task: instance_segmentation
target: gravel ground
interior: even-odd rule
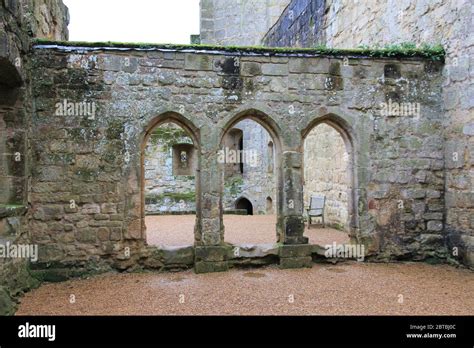
[[[276,234],[275,230],[276,222],[276,215],[270,215],[238,216],[236,215],[224,215],[225,233],[225,241],[234,244],[266,244],[276,242]],[[182,246],[194,244],[194,232],[195,215],[163,215],[161,216],[146,216],[147,236],[148,244],[153,245]],[[330,244],[334,241],[339,244],[346,243],[349,241],[347,234],[337,230],[329,228],[322,229],[313,227],[305,230],[305,236],[309,237],[310,243],[323,245]]]
[[[228,272],[196,275],[191,271],[176,273],[108,274],[86,279],[45,285],[25,295],[16,315],[310,315],[314,314],[329,315],[474,315],[474,272],[441,264],[436,266],[419,263],[391,264],[371,264],[355,262],[335,265],[316,264],[312,269],[282,270],[272,267],[247,270],[232,270]],[[71,294],[75,296],[75,303],[70,303]]]

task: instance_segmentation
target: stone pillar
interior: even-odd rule
[[[284,151],[282,162],[283,179],[281,216],[279,218],[282,227],[280,232],[284,235],[278,240],[286,244],[308,244],[308,239],[303,236],[304,231],[303,208],[303,194],[302,171],[302,153],[294,151]]]
[[[226,258],[227,249],[224,246],[224,230],[222,212],[222,167],[218,162],[219,136],[216,130],[209,127],[203,127],[201,130],[201,139],[206,140],[201,142],[201,160],[199,180],[199,188],[198,192],[201,200],[201,212],[198,216],[197,227],[195,233],[195,273],[201,273],[224,271],[228,269]]]
[[[281,216],[279,219],[282,227],[280,233],[284,234],[280,240],[284,245],[280,247],[280,268],[291,268],[312,267],[311,248],[308,244],[308,238],[303,236],[305,228],[303,214],[304,207],[303,198],[303,153],[295,151],[285,151],[282,158],[283,174],[283,190],[282,194],[283,198]]]

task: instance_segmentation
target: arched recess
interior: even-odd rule
[[[200,155],[201,151],[199,129],[190,121],[182,115],[173,111],[167,111],[151,119],[150,121],[142,133],[140,142],[141,146],[140,151],[140,185],[141,223],[142,235],[146,237],[145,230],[146,230],[145,221],[145,151],[147,144],[149,138],[155,129],[161,125],[168,123],[174,123],[183,129],[191,138],[195,149],[194,153],[196,154],[195,163],[196,170],[195,183],[196,190],[195,194],[196,204],[196,218],[194,230],[194,238],[196,241],[196,230],[200,229],[201,213],[200,175],[201,159]]]
[[[249,108],[234,115],[229,119],[226,122],[220,129],[219,140],[221,149],[225,144],[225,139],[227,134],[240,122],[244,120],[252,120],[262,127],[269,134],[273,148],[273,174],[275,177],[275,186],[276,190],[275,199],[276,199],[274,211],[276,215],[275,237],[278,241],[278,237],[284,234],[278,230],[283,226],[279,223],[282,218],[283,176],[281,160],[282,156],[282,133],[280,128],[277,124],[267,113],[253,108]],[[224,187],[224,175],[221,175],[221,181],[220,190],[221,202],[223,201]],[[220,214],[221,226],[224,226],[223,215],[223,207],[221,203],[220,210]],[[266,195],[259,201],[263,202],[263,207],[262,211],[265,215]],[[267,142],[262,149],[267,154]],[[267,166],[265,167],[264,174],[268,174]],[[256,209],[254,205],[254,214]]]
[[[241,197],[237,199],[235,203],[235,208],[238,209],[244,209],[247,211],[247,215],[253,215],[253,206],[252,202],[248,199],[244,197]]]
[[[322,124],[328,125],[338,132],[344,142],[346,152],[348,156],[347,170],[348,174],[348,200],[347,204],[348,208],[348,216],[349,236],[352,242],[353,241],[358,239],[359,227],[359,214],[357,201],[359,201],[358,193],[359,187],[357,171],[357,153],[356,149],[357,143],[357,138],[355,133],[349,123],[343,118],[335,114],[330,113],[321,117],[316,118],[310,121],[309,123],[302,131],[301,153],[304,154],[304,148],[305,140],[310,132],[318,126]],[[303,163],[302,178],[304,182],[304,168],[305,164]]]

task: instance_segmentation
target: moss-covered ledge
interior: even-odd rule
[[[21,216],[25,214],[27,210],[27,207],[23,205],[12,205],[0,204],[0,219],[16,216]]]
[[[279,56],[321,56],[342,57],[365,58],[418,58],[444,62],[445,56],[445,49],[440,45],[428,45],[426,44],[419,46],[409,43],[393,45],[389,45],[382,47],[364,47],[345,49],[320,46],[312,48],[267,47],[259,46],[224,46],[193,44],[189,45],[179,44],[132,43],[124,42],[93,42],[71,41],[54,41],[41,39],[37,39],[33,41],[34,48],[69,49],[79,49],[99,51],[104,50],[160,50],[173,51],[217,53],[231,53],[237,55],[256,55]]]

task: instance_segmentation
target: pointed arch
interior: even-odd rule
[[[199,129],[188,119],[181,114],[173,111],[166,111],[154,117],[145,125],[141,134],[140,141],[140,201],[141,205],[140,209],[141,217],[141,228],[143,233],[146,229],[145,222],[145,150],[150,136],[157,127],[166,123],[174,123],[183,129],[191,138],[197,154],[197,159],[195,181],[195,186],[196,190],[195,194],[196,206],[196,219],[195,226],[200,226],[201,216],[201,201],[200,172],[201,162],[200,149],[201,147]],[[196,241],[196,227],[194,231],[194,238]]]

